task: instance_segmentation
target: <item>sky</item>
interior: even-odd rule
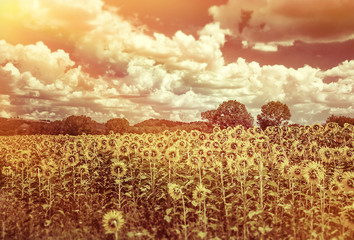
[[[245,105],[254,118],[260,113],[261,106],[271,101],[280,101],[288,105],[292,115],[290,123],[307,124],[322,123],[332,114],[354,117],[354,1],[346,0],[143,0],[0,0],[0,117],[19,117],[29,119],[59,120],[72,115],[86,115],[101,123],[113,118],[127,118],[131,125],[152,118],[189,122],[201,120],[201,112],[215,109],[224,101],[235,100]]]

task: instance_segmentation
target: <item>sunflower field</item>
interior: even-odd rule
[[[214,128],[212,133],[206,133],[195,130],[188,132],[181,130],[173,132],[167,131],[157,134],[121,134],[72,136],[66,135],[39,135],[0,137],[0,239],[295,239],[354,239],[354,125],[346,124],[342,128],[334,122],[323,126],[318,124],[296,127],[269,127],[263,131],[258,127],[246,129],[241,126],[226,129]]]

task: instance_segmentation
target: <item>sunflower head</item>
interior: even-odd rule
[[[173,161],[177,161],[179,158],[179,152],[177,148],[171,147],[172,148],[168,148],[165,153],[165,157],[169,160]]]
[[[301,179],[303,176],[303,171],[302,167],[297,165],[293,165],[290,169],[289,172],[291,176],[297,179]]]
[[[27,161],[24,160],[26,159],[21,158],[16,161],[16,165],[19,170],[23,170],[25,169],[27,165]]]
[[[168,186],[168,192],[170,195],[172,199],[177,200],[181,199],[183,195],[183,193],[181,187],[177,184],[173,183],[169,183]]]
[[[305,167],[304,172],[304,176],[307,182],[311,184],[317,184],[321,182],[324,178],[324,172],[323,167],[319,164],[315,162],[309,162],[307,166]]]
[[[288,162],[288,159],[284,153],[280,153],[276,154],[275,160],[277,165],[286,164],[288,164],[289,160]]]
[[[12,168],[10,167],[12,166],[5,166],[7,167],[3,167],[2,170],[2,174],[6,176],[11,176],[13,172]]]
[[[339,126],[338,123],[334,122],[328,122],[325,127],[326,130],[334,131],[338,129]]]
[[[291,168],[289,164],[282,164],[281,167],[281,171],[283,175],[287,177],[290,176],[290,170]]]
[[[334,179],[332,179],[329,184],[328,187],[330,191],[328,191],[332,194],[336,194],[340,193],[342,189],[340,183]]]
[[[343,150],[344,156],[347,161],[353,161],[354,159],[354,153],[353,148],[350,148],[346,146]]]
[[[55,172],[53,168],[49,166],[48,166],[44,168],[43,169],[43,176],[48,179],[52,178],[53,177]]]
[[[347,192],[354,192],[354,171],[350,171],[352,172],[345,172],[343,175],[343,181],[341,183],[342,186],[344,191]]]
[[[124,224],[125,223],[122,212],[120,211],[115,210],[111,210],[104,215],[103,220],[103,226],[105,230],[106,234],[113,234],[118,232]]]
[[[127,171],[126,164],[124,162],[120,161],[117,161],[113,162],[113,163],[111,167],[111,174],[116,177],[118,178],[122,178],[126,173]]]
[[[66,157],[66,163],[70,166],[76,166],[78,164],[79,160],[78,155],[76,154],[68,154]]]
[[[319,133],[323,130],[321,129],[323,129],[321,125],[317,123],[316,123],[311,126],[311,127],[314,132]]]
[[[192,196],[193,196],[194,201],[197,201],[195,202],[200,203],[204,201],[208,193],[212,192],[206,188],[203,184],[199,184],[193,192]]]

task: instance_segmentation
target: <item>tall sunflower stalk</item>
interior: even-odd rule
[[[231,237],[230,236],[230,233],[229,218],[228,219],[229,214],[227,205],[226,194],[226,190],[224,184],[224,178],[223,167],[221,162],[218,162],[218,166],[220,178],[222,194],[223,204],[224,202],[224,208],[226,224],[226,228],[227,238]]]
[[[174,183],[168,183],[168,192],[171,197],[174,201],[177,201],[182,199],[183,217],[183,224],[182,228],[183,228],[184,239],[187,240],[188,238],[187,229],[188,231],[187,218],[187,214],[184,197],[184,194],[181,188],[178,184]]]

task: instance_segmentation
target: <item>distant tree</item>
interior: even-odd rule
[[[354,118],[344,116],[340,115],[341,116],[332,115],[327,118],[326,123],[333,122],[339,123],[337,124],[342,127],[343,127],[345,123],[348,123],[354,125]]]
[[[114,118],[116,119],[111,119],[106,122],[105,125],[106,129],[106,133],[108,133],[111,131],[113,131],[115,133],[122,133],[128,131],[130,126],[128,120],[124,118]]]
[[[249,114],[244,104],[241,103],[235,100],[231,100],[221,103],[217,109],[204,112],[200,113],[202,118],[207,120],[213,125],[218,126],[221,128],[226,128],[230,126],[233,127],[238,125],[242,125],[248,128],[252,127],[254,119],[251,114]]]
[[[97,122],[94,121],[89,117],[83,115],[81,116],[70,116],[66,118],[62,121],[62,132],[63,134],[76,135],[81,135],[82,133],[91,134],[95,133],[96,132],[96,128]]]
[[[64,125],[62,120],[55,120],[57,121],[50,122],[47,127],[46,130],[46,134],[51,135],[56,135],[64,133],[63,127]]]
[[[261,107],[261,112],[257,117],[257,122],[262,129],[266,129],[266,127],[271,126],[279,126],[284,123],[291,118],[291,114],[289,109],[287,105],[282,103],[279,101],[271,101]]]

